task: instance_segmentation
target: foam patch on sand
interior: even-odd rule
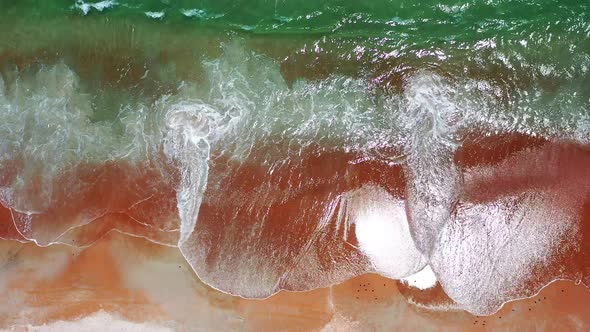
[[[169,332],[174,331],[169,328],[148,323],[136,323],[127,321],[103,311],[99,311],[89,316],[72,321],[59,321],[39,326],[35,326],[29,325],[20,327],[27,331],[44,332],[64,332],[73,331],[102,332],[106,331],[113,332]]]
[[[429,264],[420,271],[416,273],[405,278],[399,280],[410,286],[423,290],[431,288],[436,285],[437,279]]]

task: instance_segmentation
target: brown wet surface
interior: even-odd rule
[[[224,290],[251,297],[265,297],[277,291],[274,286],[278,281],[280,289],[307,290],[311,284],[300,280],[314,280],[314,286],[325,285],[363,273],[369,268],[364,257],[357,251],[353,225],[347,232],[345,225],[338,225],[337,218],[343,206],[338,200],[341,195],[367,184],[381,185],[394,196],[402,195],[405,182],[400,165],[392,166],[381,160],[353,162],[363,155],[338,151],[320,152],[309,149],[299,155],[271,169],[264,167],[255,159],[236,165],[218,159],[211,169],[207,190],[199,212],[198,222],[193,236],[187,245],[195,244],[194,250],[202,254],[203,261],[194,262],[201,277]],[[262,278],[268,285],[256,293],[246,294],[233,286],[253,276],[251,268],[266,274]],[[243,269],[238,268],[244,260],[253,264]],[[325,221],[327,211],[331,206],[335,209]],[[232,274],[220,279],[220,274]],[[223,285],[215,284],[221,280],[225,281]],[[340,264],[349,268],[338,269]]]
[[[472,201],[483,202],[516,193],[539,190],[554,190],[563,192],[561,196],[571,197],[576,195],[583,199],[590,193],[590,174],[585,171],[590,164],[590,150],[587,146],[583,146],[567,142],[550,144],[539,148],[530,148],[502,161],[497,167],[493,168],[486,174],[479,174],[475,170],[472,175],[469,171],[466,176],[466,199]]]
[[[12,220],[12,215],[11,210],[0,203],[0,238],[4,239],[25,240],[22,236],[18,231],[15,226]]]
[[[245,300],[221,293],[201,284],[176,249],[157,245],[142,239],[109,232],[113,227],[156,239],[164,232],[167,243],[175,243],[175,227],[164,219],[175,209],[173,190],[158,181],[157,174],[137,170],[128,165],[108,164],[102,167],[86,166],[60,177],[66,184],[79,181],[89,185],[70,200],[56,199],[67,207],[46,218],[47,223],[58,219],[70,225],[85,207],[98,207],[108,212],[84,227],[80,227],[67,234],[78,245],[95,244],[84,250],[59,245],[43,248],[11,241],[2,241],[2,251],[0,295],[5,301],[0,306],[0,322],[5,326],[28,323],[35,324],[58,320],[71,320],[100,310],[115,313],[133,321],[153,321],[187,330],[200,324],[247,330],[391,330],[491,329],[514,330],[583,330],[589,324],[588,290],[571,282],[555,282],[531,299],[516,301],[505,305],[496,315],[477,317],[457,309],[440,286],[427,290],[418,290],[376,275],[363,275],[329,288],[299,293],[282,292],[266,300]],[[217,243],[210,251],[206,263],[213,266],[231,255],[221,244],[225,237],[239,250],[249,245],[244,228],[259,232],[259,257],[267,260],[269,244],[288,250],[284,260],[272,261],[280,272],[298,264],[303,272],[289,271],[289,283],[282,283],[283,288],[298,289],[309,286],[305,268],[312,262],[328,270],[335,260],[345,265],[355,250],[336,252],[334,244],[323,236],[312,241],[317,260],[299,256],[298,240],[312,236],[323,209],[317,202],[329,200],[332,195],[355,189],[369,183],[380,185],[393,195],[402,198],[405,184],[401,167],[343,152],[319,152],[311,150],[292,164],[285,164],[271,172],[253,162],[237,164],[219,159],[212,167],[212,188],[230,190],[213,192],[205,198],[197,231],[207,229],[205,240]],[[510,173],[531,178],[523,183],[516,181],[521,192],[540,178],[545,187],[557,186],[563,189],[567,199],[572,197],[571,189],[586,188],[586,176],[579,167],[587,162],[587,148],[569,144],[550,144],[525,137],[501,137],[496,140],[505,143],[493,148],[493,139],[483,148],[467,144],[458,154],[457,163],[475,175],[479,168],[501,166]],[[579,247],[574,256],[564,256],[544,272],[547,276],[567,274],[582,278],[587,275],[589,201],[582,194],[578,212],[580,219]],[[484,194],[494,197],[514,188],[508,183],[480,176],[473,188],[485,188]],[[2,238],[17,238],[10,209],[0,206]],[[261,229],[255,224],[232,223],[230,216],[236,214],[244,220],[254,220],[258,210],[264,210],[268,219]],[[530,161],[541,155],[551,168],[540,168]],[[313,222],[298,223],[290,219],[302,214]],[[561,162],[565,171],[559,181],[549,175],[560,170]],[[265,200],[262,188],[275,188]],[[57,193],[64,193],[68,187],[62,186]],[[240,206],[249,200],[255,205]],[[338,276],[342,280],[355,274]],[[348,243],[355,245],[354,235]]]
[[[486,204],[507,196],[528,194],[545,195],[551,198],[552,209],[566,211],[577,223],[573,234],[560,242],[560,250],[551,260],[551,264],[544,264],[531,270],[531,275],[542,276],[547,279],[559,277],[582,281],[588,286],[590,282],[590,214],[590,174],[587,170],[590,166],[590,147],[568,142],[546,142],[519,137],[510,144],[503,145],[499,153],[504,154],[504,158],[494,158],[494,163],[480,150],[472,149],[471,160],[464,165],[474,164],[478,160],[485,160],[481,165],[473,166],[464,173],[464,199],[467,201]],[[567,221],[556,219],[554,223],[563,223]],[[503,143],[507,143],[506,139],[498,139]]]
[[[498,163],[521,151],[538,147],[548,143],[547,139],[540,137],[534,137],[518,133],[484,136],[477,133],[469,133],[464,139],[454,156],[454,161],[460,168],[467,169],[477,166],[493,165]]]
[[[27,237],[37,239],[42,246],[56,240],[61,241],[65,238],[71,238],[68,243],[80,246],[90,244],[119,223],[121,230],[132,234],[145,235],[152,234],[159,238],[173,238],[168,234],[157,233],[172,233],[179,228],[179,221],[176,215],[176,194],[171,185],[165,181],[160,173],[143,165],[132,165],[124,162],[118,163],[110,162],[102,165],[81,164],[66,170],[58,177],[46,183],[39,176],[30,180],[22,190],[15,193],[19,198],[36,208],[37,213],[32,214],[30,218],[24,213],[19,213],[19,206],[11,206],[6,202],[1,202],[0,215],[2,222],[0,238],[21,238],[20,234],[15,233],[16,228]],[[38,194],[48,189],[52,192],[49,196]],[[76,232],[81,238],[72,237]]]

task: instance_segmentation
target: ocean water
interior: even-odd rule
[[[111,229],[178,249],[201,281],[223,292],[247,298],[266,298],[282,290],[300,291],[326,287],[369,272],[399,280],[426,269],[460,308],[475,314],[492,314],[507,301],[532,295],[555,279],[569,279],[590,284],[590,146],[590,4],[580,1],[302,1],[4,1],[0,1],[0,190],[1,237],[46,246],[62,244],[82,248],[90,245]]]

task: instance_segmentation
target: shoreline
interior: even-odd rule
[[[590,309],[583,306],[590,298],[590,290],[571,281],[554,281],[529,298],[506,302],[494,315],[478,316],[456,309],[435,310],[441,306],[451,308],[453,303],[441,301],[438,295],[416,305],[400,292],[401,283],[375,274],[365,274],[330,287],[300,292],[282,291],[266,299],[243,299],[218,292],[197,281],[193,273],[174,248],[167,248],[136,238],[111,233],[90,247],[82,250],[67,250],[61,255],[63,248],[51,247],[49,256],[33,248],[21,248],[17,253],[16,266],[12,266],[11,278],[4,277],[14,290],[19,288],[31,296],[23,298],[25,316],[0,313],[1,327],[18,327],[21,319],[35,317],[33,321],[26,322],[30,326],[41,325],[50,326],[60,321],[75,323],[84,317],[92,317],[102,311],[122,321],[148,326],[159,326],[181,331],[183,326],[187,330],[201,318],[218,316],[222,320],[210,319],[209,323],[230,328],[299,330],[352,329],[362,327],[367,330],[391,327],[403,329],[436,327],[473,331],[485,328],[531,328],[540,324],[553,324],[567,329],[569,317],[577,317],[585,326],[590,324]],[[14,295],[9,288],[0,288],[0,294],[9,301]],[[567,312],[566,316],[555,316],[555,312]],[[6,250],[6,241],[0,241],[0,245]],[[424,293],[415,288],[409,292]],[[28,273],[31,277],[25,278],[21,273]],[[298,315],[292,316],[292,310],[297,310]],[[46,257],[55,257],[52,263]],[[77,300],[70,303],[73,295]],[[181,307],[183,312],[174,312]],[[69,285],[66,289],[58,285]],[[82,324],[73,327],[83,328]]]

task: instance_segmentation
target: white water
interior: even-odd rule
[[[84,162],[97,163],[112,160],[142,161],[155,159],[160,150],[179,167],[178,209],[181,222],[179,244],[184,255],[196,271],[203,271],[201,254],[193,250],[207,244],[195,243],[198,212],[208,183],[212,154],[225,156],[237,162],[248,160],[257,147],[263,146],[268,152],[254,161],[271,168],[287,161],[296,163],[302,150],[315,144],[321,144],[326,150],[356,151],[370,158],[390,159],[393,164],[402,162],[409,179],[406,204],[409,218],[402,214],[402,201],[385,195],[376,189],[348,193],[361,255],[358,260],[324,266],[304,255],[309,261],[287,273],[262,270],[271,268],[268,251],[260,251],[257,246],[235,247],[210,275],[201,277],[215,287],[234,294],[262,297],[276,293],[290,275],[292,287],[315,288],[363,272],[375,271],[398,279],[416,272],[428,261],[448,294],[468,310],[478,313],[490,313],[506,300],[519,294],[530,267],[549,262],[557,249],[555,245],[576,227],[567,208],[548,211],[552,200],[550,192],[523,193],[523,197],[506,197],[487,205],[462,205],[456,218],[451,216],[460,196],[465,178],[451,161],[464,133],[472,128],[484,128],[487,133],[504,132],[570,138],[588,142],[589,118],[584,102],[572,97],[569,103],[550,103],[545,111],[538,91],[517,91],[524,98],[506,107],[496,101],[492,88],[484,82],[452,81],[424,71],[409,79],[402,95],[383,95],[368,90],[364,80],[335,76],[318,82],[298,81],[290,88],[282,77],[277,64],[233,44],[226,46],[223,57],[204,62],[205,82],[183,82],[175,94],[160,97],[154,104],[122,105],[118,119],[123,131],[115,131],[108,121],[92,121],[92,106],[88,91],[82,89],[75,74],[64,65],[45,68],[30,77],[0,84],[0,115],[4,121],[0,126],[0,163],[21,156],[25,162],[14,182],[2,188],[2,201],[16,210],[28,213],[31,218],[21,230],[27,237],[47,243],[63,232],[36,235],[27,229],[52,201],[52,180],[66,169]],[[41,175],[41,190],[34,195],[26,194],[31,177]],[[229,274],[250,273],[253,277],[238,284],[222,279]],[[395,148],[403,154],[392,156],[374,155],[377,148]],[[334,213],[335,199],[324,203],[326,213]],[[327,242],[343,243],[339,237],[326,232]],[[313,252],[317,243],[309,239],[304,254]],[[539,220],[563,220],[559,223],[534,223]],[[255,244],[259,240],[254,233],[247,240]],[[363,192],[373,197],[366,200],[357,195]],[[272,256],[281,257],[285,253],[273,252]],[[326,218],[309,222],[330,222]],[[566,92],[558,92],[559,98],[566,97]],[[91,211],[89,218],[101,212]]]

